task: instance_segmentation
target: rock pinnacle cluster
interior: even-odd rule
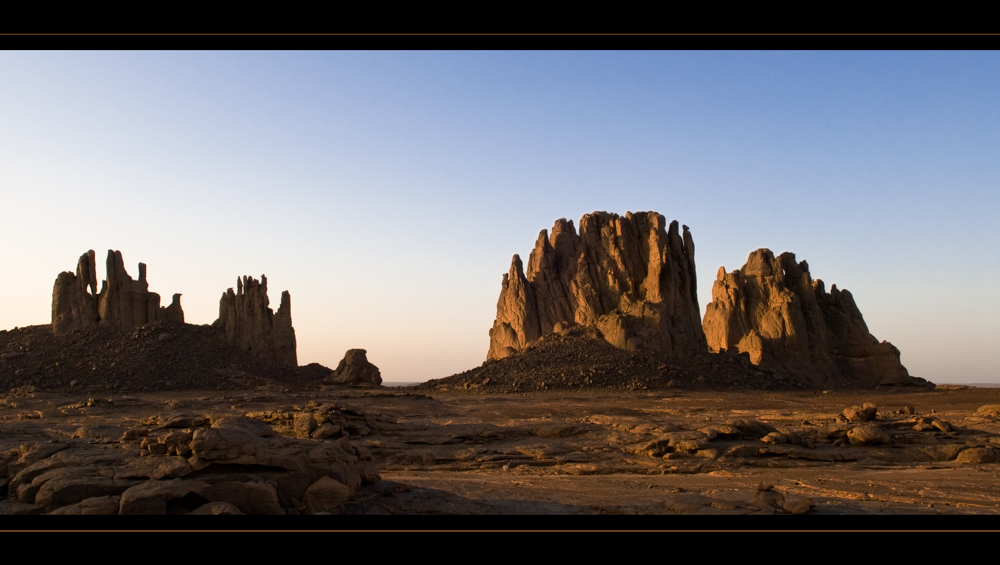
[[[223,328],[227,342],[263,360],[293,367],[297,366],[296,341],[291,319],[290,295],[288,291],[282,292],[280,306],[275,314],[269,306],[266,276],[262,275],[260,282],[249,276],[238,278],[236,293],[231,287],[220,297],[219,318],[212,326]]]
[[[52,331],[58,334],[100,325],[126,330],[158,321],[184,321],[184,316],[180,303],[181,294],[174,294],[171,304],[166,307],[160,307],[160,294],[149,292],[146,277],[146,264],[138,263],[139,280],[133,280],[126,272],[121,252],[109,250],[106,261],[107,278],[102,282],[101,291],[97,293],[96,258],[94,250],[90,250],[79,258],[76,272],[61,272],[54,283],[52,307]]]
[[[850,292],[832,287],[828,293],[822,280],[812,280],[806,261],[797,262],[793,253],[774,254],[765,248],[753,252],[742,269],[728,273],[721,267],[703,320],[700,316],[696,288],[694,241],[686,225],[681,233],[675,220],[668,225],[662,215],[654,212],[628,213],[623,217],[602,211],[582,216],[578,235],[572,222],[560,218],[549,233],[542,229],[525,269],[519,255],[514,255],[509,272],[504,275],[487,360],[500,360],[539,344],[548,334],[579,335],[581,326],[619,349],[648,352],[678,358],[725,352],[745,354],[751,363],[781,381],[810,387],[833,386],[927,385],[927,381],[910,376],[901,363],[898,348],[871,335]]]
[[[783,253],[777,257],[767,248],[752,252],[743,268],[728,273],[721,266],[713,288],[713,302],[707,306],[703,326],[710,351],[717,352],[733,348],[750,355],[751,362],[764,368],[789,375],[812,385],[859,385],[863,386],[921,384],[927,382],[910,376],[900,362],[900,351],[890,343],[878,340],[871,334],[850,292],[832,285],[828,293],[822,280],[812,280],[806,261],[797,262],[794,253]]]
[[[582,216],[578,234],[572,221],[557,219],[550,234],[543,229],[530,256],[526,273],[519,255],[514,255],[509,273],[504,276],[487,359],[501,359],[523,349],[542,336],[578,325],[595,327],[611,345],[628,350],[646,349],[680,357],[707,352],[697,297],[693,238],[685,225],[682,234],[676,221],[668,224],[662,215],[654,212],[627,213],[624,217],[608,212],[597,212]]]

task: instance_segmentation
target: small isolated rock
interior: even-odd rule
[[[172,334],[168,333],[161,333],[158,337],[158,341],[162,343],[172,341],[174,338]]]
[[[867,425],[861,425],[848,430],[847,437],[850,443],[857,445],[868,445],[875,444],[888,443],[892,440],[889,435],[876,425],[869,424]]]
[[[874,420],[877,414],[877,405],[867,402],[860,406],[853,406],[844,410],[842,414],[849,422],[865,422]]]
[[[962,463],[978,464],[981,463],[991,463],[997,461],[997,457],[993,448],[987,447],[979,447],[977,448],[969,448],[964,450],[959,453],[956,460]]]
[[[775,508],[783,508],[785,501],[784,496],[779,492],[775,490],[774,491],[769,484],[766,489],[758,490],[751,499],[751,504],[759,506],[765,506]]]
[[[351,492],[349,487],[325,475],[308,487],[303,496],[303,502],[310,514],[316,514],[320,512],[332,512],[349,499]]]
[[[333,383],[360,386],[381,386],[382,380],[378,367],[368,361],[366,355],[366,349],[352,349],[347,351],[337,368],[326,380]]]

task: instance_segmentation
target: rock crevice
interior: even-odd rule
[[[581,217],[579,235],[571,220],[557,219],[550,234],[543,229],[530,256],[526,273],[519,255],[514,255],[508,275],[504,275],[487,359],[499,359],[521,350],[540,337],[578,324],[597,328],[609,343],[623,349],[647,349],[679,357],[694,355],[706,351],[697,298],[693,240],[686,225],[682,234],[676,221],[667,224],[663,216],[654,212],[628,213],[623,217],[608,212],[597,212]]]

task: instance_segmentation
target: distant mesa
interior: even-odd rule
[[[171,304],[166,307],[160,307],[160,294],[149,292],[146,277],[146,264],[138,263],[139,280],[133,280],[126,272],[121,252],[109,250],[106,262],[107,277],[102,283],[100,294],[96,289],[96,265],[95,252],[90,250],[79,258],[76,272],[61,272],[54,283],[52,307],[52,328],[54,333],[59,334],[75,330],[99,326],[126,330],[159,321],[185,321],[180,302],[181,294],[174,294]]]
[[[623,217],[607,212],[595,212],[581,217],[578,235],[571,220],[557,219],[550,235],[543,229],[530,256],[526,274],[520,256],[514,255],[509,273],[504,275],[494,324],[490,332],[488,359],[501,359],[523,349],[543,336],[553,333],[574,331],[573,326],[595,327],[607,342],[619,348],[630,350],[644,349],[680,358],[707,352],[697,297],[693,238],[685,225],[681,234],[676,220],[667,225],[663,216],[655,212],[628,213]]]
[[[269,306],[266,276],[262,275],[260,281],[247,276],[237,279],[237,291],[230,288],[220,298],[219,317],[212,326],[224,329],[225,341],[263,360],[293,367],[297,366],[296,340],[290,313],[290,295],[288,291],[283,291],[277,314]]]
[[[910,376],[900,361],[900,351],[887,341],[880,342],[869,333],[867,326],[849,291],[837,289],[835,284],[827,293],[822,280],[811,278],[807,261],[796,262],[794,253],[783,253],[776,258],[768,248],[752,252],[743,268],[728,273],[721,266],[712,291],[713,302],[707,306],[703,326],[710,351],[715,352],[734,349],[749,354],[752,363],[814,386],[844,385],[851,386],[901,385],[910,384],[927,385],[927,381]]]
[[[367,360],[366,349],[351,349],[346,352],[345,356],[338,365],[337,369],[330,374],[326,381],[331,383],[365,387],[377,387],[382,385],[382,379],[378,367]]]

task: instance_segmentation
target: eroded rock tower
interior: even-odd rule
[[[290,295],[288,291],[282,292],[280,306],[275,314],[269,306],[266,276],[262,275],[260,282],[246,275],[237,279],[237,291],[229,288],[220,300],[219,319],[212,325],[223,328],[227,342],[264,360],[294,367],[298,365],[297,360],[295,335],[290,314]]]
[[[703,326],[710,352],[732,349],[748,353],[753,363],[815,386],[848,385],[859,386],[926,384],[924,380],[911,377],[901,364],[899,350],[890,343],[878,340],[871,334],[850,292],[832,285],[828,293],[822,280],[812,280],[806,261],[796,262],[795,254],[785,252],[776,258],[768,248],[752,252],[743,268],[728,273],[721,266],[713,288],[713,302],[707,306]]]
[[[526,274],[520,256],[514,255],[509,273],[504,275],[487,359],[500,359],[522,349],[542,336],[579,324],[597,328],[609,343],[623,349],[649,349],[675,356],[691,356],[707,351],[697,298],[693,238],[685,225],[681,234],[676,220],[667,225],[664,216],[654,212],[627,213],[624,217],[605,212],[595,212],[581,217],[578,235],[572,221],[561,219],[556,221],[550,234],[543,229],[530,256]]]
[[[133,280],[126,272],[121,252],[109,250],[106,262],[107,277],[102,283],[100,294],[96,290],[96,255],[92,249],[79,258],[76,272],[61,272],[54,283],[52,307],[52,329],[57,334],[99,325],[125,330],[159,321],[184,321],[184,316],[180,303],[181,294],[174,294],[171,304],[166,307],[160,307],[160,294],[149,292],[146,277],[146,264],[138,263],[139,280]]]

